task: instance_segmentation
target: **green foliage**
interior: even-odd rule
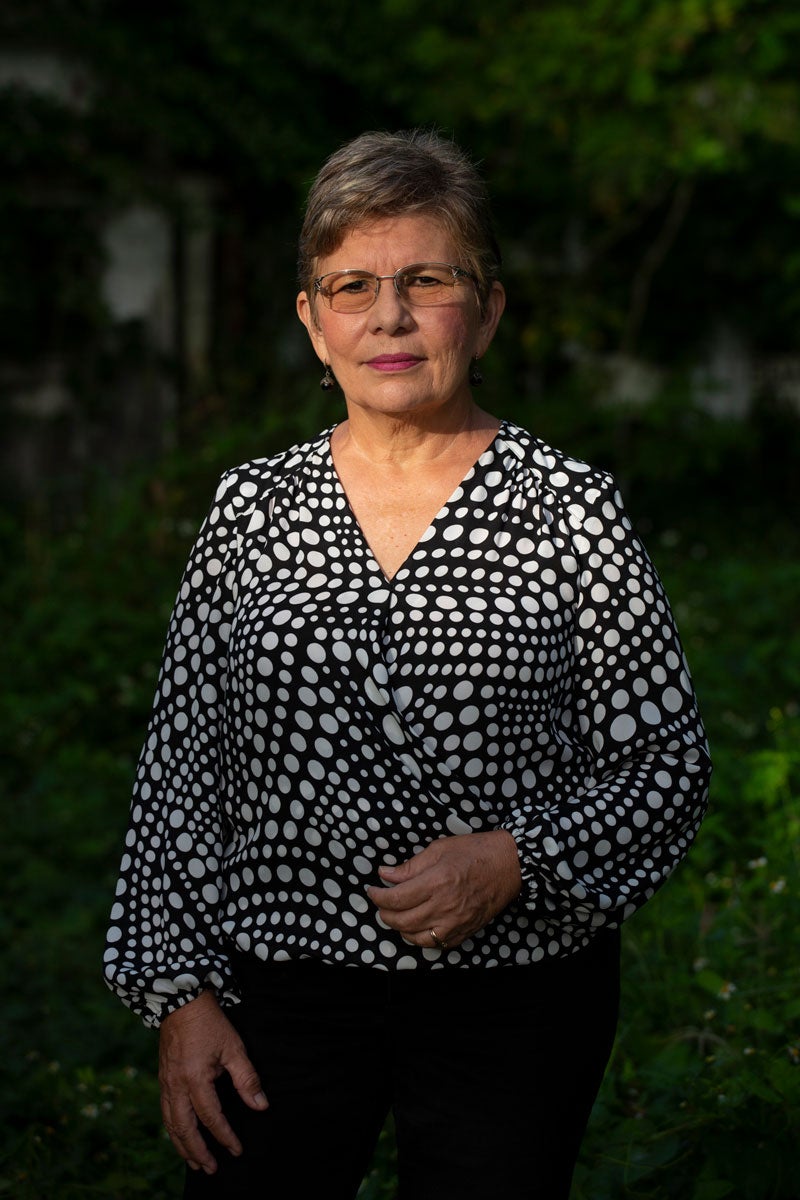
[[[380,0],[368,9],[352,0],[320,6],[191,0],[146,15],[132,2],[27,0],[0,17],[0,29],[12,50],[51,45],[82,70],[84,94],[72,109],[20,89],[0,89],[0,246],[6,266],[0,284],[0,338],[6,360],[30,363],[41,352],[66,360],[80,404],[102,404],[104,380],[97,363],[120,355],[97,297],[101,218],[133,200],[156,200],[187,230],[192,219],[182,182],[195,173],[213,182],[221,260],[211,373],[183,402],[202,413],[215,397],[238,413],[251,410],[282,360],[293,284],[294,248],[305,189],[324,156],[362,129],[436,125],[453,134],[483,162],[494,195],[510,297],[502,355],[508,392],[531,401],[541,392],[593,409],[592,389],[562,387],[579,367],[599,354],[637,354],[679,369],[697,358],[720,321],[744,333],[756,354],[787,353],[793,347],[800,306],[797,224],[800,207],[800,85],[796,71],[800,18],[792,0],[630,0],[626,3],[498,0],[492,7],[449,0]],[[267,269],[285,284],[278,307],[261,285]]]
[[[553,369],[568,349],[640,352],[669,363],[696,350],[716,319],[727,319],[751,333],[757,343],[790,346],[797,314],[796,204],[800,137],[800,89],[795,69],[800,19],[793,4],[752,1],[677,3],[670,0],[565,4],[556,0],[530,5],[503,0],[486,12],[414,0],[386,0],[409,64],[388,83],[389,94],[422,123],[435,119],[483,156],[496,198],[511,290],[532,307],[522,335],[553,381]]]
[[[800,1106],[800,970],[793,947],[800,918],[800,720],[775,710],[770,720],[770,746],[739,756],[737,782],[716,785],[712,814],[695,851],[659,900],[631,921],[625,941],[623,1020],[612,1066],[592,1120],[575,1186],[575,1200],[621,1195],[659,1200],[695,1200],[728,1195],[754,1200],[791,1200],[796,1194],[796,1127]],[[736,838],[726,825],[732,816],[746,832]]]
[[[107,1200],[128,1200],[140,1196],[149,1200],[166,1200],[179,1194],[181,1169],[166,1142],[159,1115],[158,1086],[153,1074],[142,1074],[133,1065],[100,1073],[91,1067],[65,1069],[57,1060],[43,1061],[35,1051],[26,1056],[17,1094],[17,1130],[6,1147],[8,1156],[0,1171],[0,1194],[19,1200],[40,1200],[46,1196],[77,1200],[93,1196]]]

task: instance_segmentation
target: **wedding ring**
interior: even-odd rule
[[[429,933],[436,947],[441,950],[447,949],[447,942],[439,937],[434,928],[430,928]]]

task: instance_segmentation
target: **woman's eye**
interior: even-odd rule
[[[334,294],[360,294],[369,290],[369,286],[368,281],[361,279],[357,279],[342,282],[334,287]]]
[[[449,273],[429,272],[414,273],[405,277],[405,287],[417,291],[435,291],[440,292],[451,287],[453,282]]]

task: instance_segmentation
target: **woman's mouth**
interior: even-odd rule
[[[396,372],[408,369],[423,361],[421,357],[409,354],[401,353],[380,355],[366,362],[370,367],[383,372]]]

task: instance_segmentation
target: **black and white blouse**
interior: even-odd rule
[[[232,948],[271,961],[304,958],[390,970],[498,967],[572,953],[600,928],[616,926],[652,895],[687,851],[704,813],[710,762],[692,687],[666,597],[609,476],[552,449],[507,421],[388,582],[360,531],[332,463],[329,433],[273,458],[250,462],[225,474],[190,558],[171,620],[154,709],[141,758],[105,959],[106,981],[151,1026],[210,985],[227,1004],[239,998],[228,958]],[[454,949],[416,948],[381,923],[365,892],[381,864],[404,861],[436,838],[502,828],[511,832],[520,851],[523,895],[484,928]]]

